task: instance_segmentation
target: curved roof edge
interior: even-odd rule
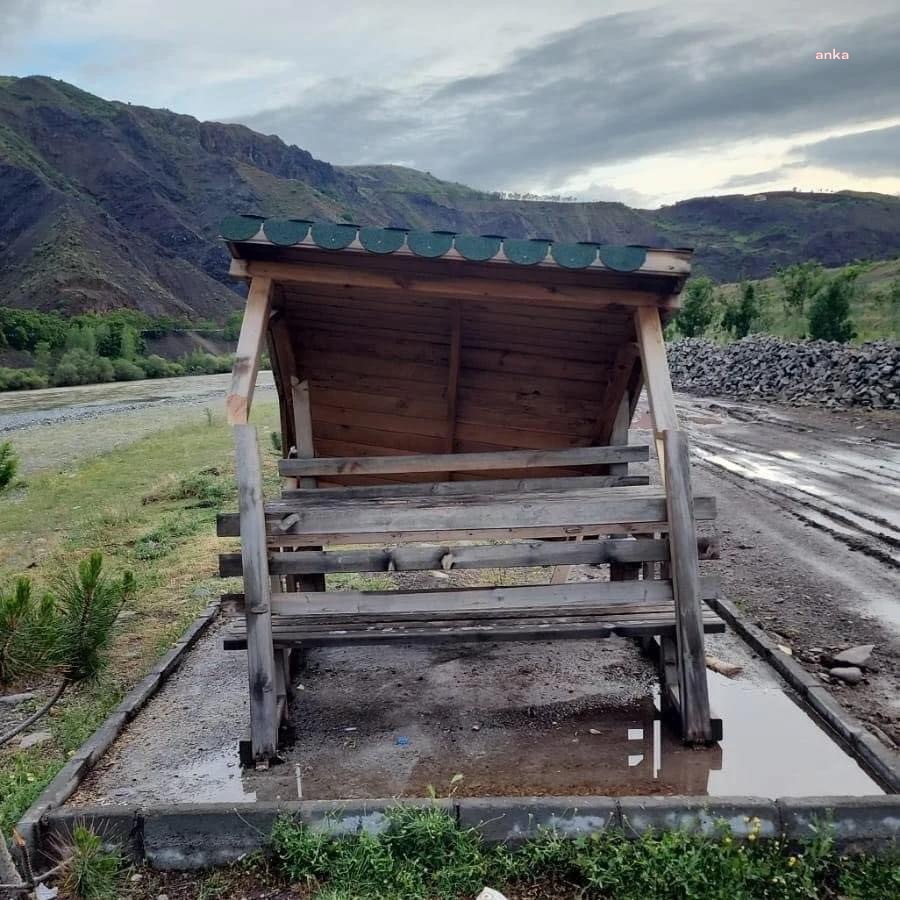
[[[429,231],[392,227],[368,227],[345,223],[316,222],[293,218],[267,218],[255,215],[228,216],[220,225],[220,236],[232,245],[232,254],[240,259],[241,254],[234,245],[244,243],[282,247],[308,247],[336,251],[363,251],[380,255],[394,254],[419,256],[425,258],[460,258],[476,262],[503,262],[521,266],[552,266],[572,270],[595,268],[625,273],[646,272],[678,276],[690,275],[691,250],[654,248],[641,245],[613,245],[596,242],[558,242],[548,239],[515,239],[494,235],[469,235],[446,231]]]

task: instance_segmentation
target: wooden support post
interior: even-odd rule
[[[631,399],[629,394],[626,390],[622,396],[618,406],[609,440],[610,445],[627,445],[629,427],[631,420]],[[608,468],[608,475],[628,476],[628,462],[612,464]]]
[[[551,575],[550,584],[563,584],[567,583],[572,568],[571,564],[554,566]],[[584,535],[576,535],[571,540],[578,542],[583,540]]]
[[[311,413],[309,383],[305,380],[301,381],[296,374],[290,378],[291,388],[291,403],[296,454],[297,459],[311,459],[315,457]],[[312,574],[301,576],[292,576],[292,582],[296,590],[326,590],[325,574]],[[298,477],[296,486],[300,488],[317,488],[317,479],[313,477]],[[297,549],[306,550],[322,549],[322,548],[305,546]]]
[[[677,658],[683,739],[690,743],[709,743],[713,738],[705,660],[702,601],[700,590],[698,554],[690,474],[689,448],[686,435],[681,431],[663,430],[662,435],[666,473],[666,490],[669,527],[670,557],[675,604]]]
[[[273,645],[269,573],[263,500],[261,467],[256,428],[248,424],[234,425],[236,455],[235,459],[239,496],[241,547],[246,613],[252,759],[258,766],[266,766],[276,754],[278,724],[275,658]]]
[[[272,293],[272,282],[270,278],[253,277],[250,286],[233,368],[231,389],[226,401],[227,422],[232,425],[248,423],[262,349],[266,338]]]
[[[666,475],[665,471],[664,450],[661,434],[667,430],[676,431],[678,426],[670,375],[668,367],[660,315],[657,307],[639,307],[635,313],[635,325],[642,364],[643,377],[647,392],[661,474],[664,484]]]

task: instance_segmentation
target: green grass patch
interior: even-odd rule
[[[0,749],[0,827],[6,834],[83,741],[97,728],[129,688],[143,676],[162,652],[168,649],[204,606],[226,587],[217,576],[216,554],[226,546],[215,537],[215,511],[234,507],[232,434],[226,426],[201,421],[154,433],[123,448],[89,459],[67,471],[34,473],[22,493],[0,497],[0,586],[11,588],[16,577],[27,573],[38,593],[64,568],[96,548],[104,553],[104,567],[112,574],[132,569],[137,583],[136,595],[116,626],[111,665],[97,680],[68,692],[37,729],[50,730],[53,739],[33,750],[21,751],[15,745]],[[268,446],[267,434],[277,423],[277,414],[273,402],[257,403],[253,418],[259,425],[268,493],[279,484],[274,456]],[[52,678],[41,688],[52,691]],[[20,709],[23,719],[31,709]]]
[[[439,807],[420,809],[398,807],[387,812],[388,826],[378,834],[363,833],[337,840],[286,818],[277,821],[272,834],[272,852],[287,880],[306,886],[314,897],[421,898],[472,898],[486,885],[517,896],[592,897],[620,900],[743,900],[842,897],[846,900],[888,900],[898,896],[900,869],[897,856],[841,858],[826,827],[801,846],[777,840],[759,840],[757,828],[746,841],[734,839],[725,823],[714,837],[705,838],[680,832],[649,834],[633,840],[617,829],[572,839],[549,829],[519,847],[488,846],[475,829],[463,829]],[[542,893],[540,886],[553,886],[551,893]],[[539,886],[533,894],[525,888]]]

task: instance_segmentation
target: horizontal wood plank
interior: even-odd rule
[[[272,615],[307,616],[413,613],[439,618],[445,612],[457,612],[508,609],[522,610],[565,606],[571,614],[580,607],[591,608],[648,603],[671,602],[673,595],[671,582],[658,580],[642,581],[637,580],[616,582],[583,582],[555,585],[528,585],[505,587],[423,591],[354,591],[273,593],[271,597]],[[230,614],[243,613],[243,594],[223,596],[223,609]],[[701,593],[705,599],[715,599],[718,594],[718,578],[701,578]]]
[[[545,541],[467,546],[443,545],[412,545],[390,548],[375,548],[326,551],[294,551],[275,553],[270,556],[269,571],[273,575],[403,571],[426,571],[462,569],[522,568],[580,564],[585,565],[666,561],[669,557],[668,541],[655,539],[610,539],[606,540],[571,542]],[[219,555],[219,572],[222,577],[236,577],[242,575],[241,556],[238,552]],[[701,536],[698,540],[698,553],[701,559],[719,559],[718,540]]]
[[[390,473],[484,471],[494,469],[517,469],[580,466],[627,462],[646,461],[649,457],[649,449],[645,444],[613,447],[588,447],[554,451],[515,451],[480,454],[431,454],[397,459],[392,457],[288,459],[279,461],[280,474],[287,477],[359,474],[386,474]]]

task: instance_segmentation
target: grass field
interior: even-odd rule
[[[0,751],[0,828],[6,833],[84,739],[90,734],[131,685],[138,681],[204,606],[223,589],[217,575],[217,554],[226,544],[215,537],[215,516],[218,508],[235,508],[231,435],[220,413],[217,417],[159,431],[125,447],[84,461],[68,470],[29,474],[23,486],[0,497],[0,584],[7,589],[18,575],[27,575],[40,587],[47,586],[58,572],[99,548],[104,554],[105,568],[112,572],[133,571],[139,585],[136,601],[121,617],[110,666],[98,682],[69,693],[36,728],[53,732],[52,742],[27,751],[13,747]],[[253,418],[258,427],[270,490],[276,485],[275,455],[268,438],[278,419],[274,403],[268,399],[255,407]],[[116,429],[115,417],[97,420],[94,427]],[[9,687],[9,693],[36,686],[24,684]]]

